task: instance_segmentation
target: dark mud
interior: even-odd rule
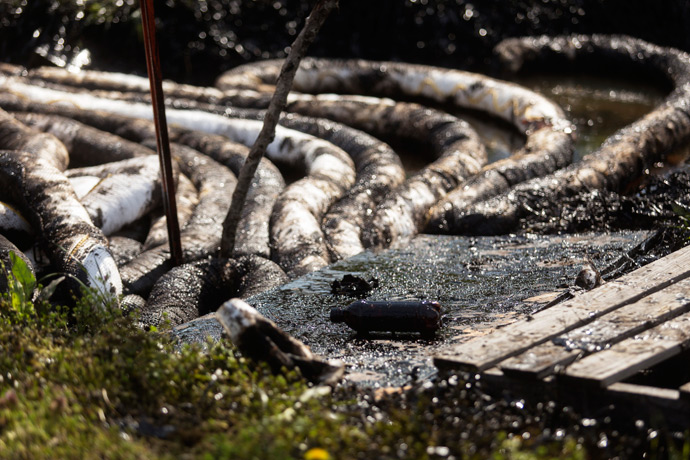
[[[662,174],[647,171],[631,194],[625,194],[604,190],[587,191],[575,196],[564,197],[556,206],[545,201],[537,201],[530,210],[530,214],[521,219],[520,225],[521,230],[543,233],[574,233],[586,231],[612,231],[624,229],[650,229],[679,225],[681,215],[687,212],[687,207],[690,202],[690,165],[684,165]],[[544,220],[543,215],[550,215],[550,219]]]
[[[643,240],[645,232],[624,232],[611,235],[593,234],[545,237],[532,235],[506,237],[459,237],[419,236],[403,248],[389,250],[378,253],[365,252],[248,299],[249,303],[287,332],[309,345],[314,352],[330,359],[341,359],[348,364],[348,380],[375,386],[402,385],[432,376],[436,372],[430,357],[441,348],[453,343],[459,343],[489,332],[494,328],[531,312],[552,300],[554,291],[560,292],[573,285],[583,263],[588,257],[599,270]],[[345,274],[352,274],[364,279],[377,278],[380,284],[365,297],[370,300],[432,300],[440,302],[444,309],[444,324],[434,339],[423,339],[417,334],[373,334],[368,338],[360,337],[346,326],[329,322],[330,308],[347,306],[354,300],[350,297],[330,294],[333,281],[342,279]],[[213,318],[205,317],[176,328],[176,333],[182,341],[203,341],[207,333],[216,338],[220,337],[220,326]],[[527,300],[539,295],[544,297]]]
[[[289,280],[284,272],[270,260],[255,256],[246,256],[238,259],[206,259],[183,265],[174,268],[160,278],[153,287],[145,308],[141,312],[141,322],[147,326],[160,326],[167,320],[173,325],[179,325],[215,310],[230,297],[246,297],[285,283]]]

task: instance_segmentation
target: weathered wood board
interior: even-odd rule
[[[642,332],[672,318],[690,310],[690,277],[630,304],[613,311],[586,325],[554,338],[549,342],[539,345],[501,363],[500,367],[507,374],[536,378],[541,378],[574,361],[578,356],[603,350],[612,345]]]
[[[483,337],[455,346],[443,351],[435,357],[435,364],[440,367],[453,367],[475,372],[481,372],[507,359],[593,321],[600,317],[661,290],[690,276],[690,246],[669,255],[618,279],[563,303],[540,312],[497,331],[487,337]]]
[[[609,388],[610,391],[621,394],[629,395],[633,397],[646,397],[667,400],[671,402],[678,400],[679,396],[679,392],[677,390],[641,385],[625,383],[614,383]]]
[[[570,364],[583,354],[583,350],[571,349],[550,342],[546,342],[528,349],[514,357],[506,359],[499,364],[500,369],[506,374],[514,377],[533,378],[542,378],[552,374],[558,371],[560,367]]]
[[[617,343],[610,348],[588,356],[576,361],[565,369],[563,373],[564,378],[577,379],[603,387],[624,379],[643,369],[646,369],[679,353],[690,345],[690,312],[677,317],[633,337]]]

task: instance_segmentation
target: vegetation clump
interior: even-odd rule
[[[628,439],[602,444],[601,439],[615,440],[615,432],[595,422],[581,423],[577,415],[550,402],[531,407],[523,401],[495,400],[483,393],[478,382],[453,376],[415,383],[411,388],[379,390],[344,384],[335,389],[309,385],[295,371],[274,375],[267,368],[239,357],[228,342],[208,342],[203,346],[177,344],[166,330],[142,330],[134,317],[123,314],[114,301],[87,290],[70,308],[53,305],[46,300],[54,286],[46,291],[14,257],[9,291],[0,297],[0,450],[3,458],[127,458],[295,458],[303,459],[368,458],[584,458],[593,451],[607,457],[613,452],[630,454],[641,445]],[[29,288],[36,286],[39,296],[31,295]]]
[[[112,302],[88,291],[69,309],[42,301],[34,305],[26,295],[18,301],[17,289],[23,292],[24,284],[16,282],[0,300],[0,450],[14,458],[149,458],[186,452],[192,456],[209,451],[230,456],[251,453],[263,457],[279,452],[286,456],[299,453],[298,445],[307,439],[309,430],[295,430],[294,426],[304,426],[307,421],[302,413],[316,408],[304,396],[311,390],[294,372],[275,377],[262,367],[251,367],[224,344],[209,344],[203,352],[198,346],[177,346],[165,331],[145,331],[137,327],[135,319],[124,315]],[[240,442],[225,443],[214,440],[215,436]],[[253,435],[263,427],[267,430],[260,438]],[[296,412],[295,405],[301,399],[302,410]],[[269,431],[280,433],[274,440]]]

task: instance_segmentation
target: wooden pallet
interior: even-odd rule
[[[484,336],[445,350],[435,357],[435,364],[441,369],[461,370],[486,376],[495,383],[509,387],[519,381],[523,387],[546,387],[563,386],[605,390],[611,394],[639,396],[644,395],[671,403],[675,401],[690,401],[690,381],[677,388],[648,387],[622,382],[627,378],[679,354],[690,347],[690,245],[620,278]]]

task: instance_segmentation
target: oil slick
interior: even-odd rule
[[[665,74],[677,89],[655,111],[619,132],[577,166],[566,166],[572,161],[574,128],[555,103],[521,86],[462,71],[399,63],[306,59],[299,73],[287,108],[295,113],[283,116],[250,192],[250,199],[242,218],[236,253],[271,258],[293,278],[364,250],[399,244],[420,231],[446,233],[505,233],[527,218],[549,219],[557,205],[559,197],[591,189],[618,190],[646,166],[663,159],[666,151],[690,138],[687,55],[625,37],[575,36],[568,37],[513,39],[499,46],[498,51],[516,69],[532,60],[575,60],[599,55],[616,63],[632,62]],[[149,105],[147,80],[118,74],[88,72],[72,75],[61,70],[41,69],[26,73],[13,70],[0,75],[0,105],[8,110],[30,112],[0,115],[0,147],[29,150],[32,158],[41,158],[60,170],[67,166],[64,146],[77,166],[89,166],[148,155],[153,132]],[[186,262],[194,263],[213,254],[236,174],[260,130],[264,107],[281,62],[271,61],[236,68],[219,79],[220,89],[165,83],[172,109],[167,112],[181,173],[178,197],[186,197],[189,222],[184,226]],[[136,175],[126,178],[134,200],[116,199],[123,208],[101,202],[108,181],[124,182],[126,177],[83,171],[68,172],[92,220],[110,234],[120,226],[104,216],[122,216],[124,224],[150,213],[154,205],[155,181],[131,182]],[[124,263],[139,248],[130,241],[112,239],[122,246],[121,270],[128,292],[146,295],[169,269],[160,220],[150,231],[142,253]],[[477,134],[461,119],[415,103],[394,100],[412,98],[424,104],[475,110],[509,123],[526,142],[509,157],[486,165],[486,152]],[[417,142],[426,147],[428,163],[416,174],[406,179],[400,159],[391,146],[377,139],[388,137],[394,143]],[[97,262],[103,251],[94,248],[89,256],[81,256],[93,270],[113,268]],[[288,186],[273,162],[300,172]],[[87,242],[71,241],[65,247],[77,253]],[[84,205],[68,218],[84,219]]]
[[[146,215],[161,204],[161,187],[158,158],[154,155],[119,161],[101,166],[70,170],[67,175],[71,178],[83,176],[89,178],[99,178],[98,182],[79,199],[94,223],[108,236],[130,223]]]
[[[87,212],[79,202],[66,177],[46,160],[16,151],[1,151],[0,156],[0,188],[4,196],[10,196],[24,215],[28,216],[42,237],[42,248],[48,256],[51,262],[60,272],[68,274],[105,296],[119,296],[122,292],[122,284],[115,262],[107,248],[107,241],[100,230],[93,225]],[[77,286],[72,282],[72,289],[78,292]]]
[[[546,62],[557,58],[575,62],[579,59],[598,59],[609,64],[631,65],[654,70],[666,76],[675,85],[675,89],[662,104],[645,116],[613,134],[594,152],[584,157],[582,161],[544,177],[524,182],[489,200],[478,202],[445,216],[448,231],[454,233],[485,234],[501,234],[515,230],[521,219],[545,220],[567,216],[554,217],[553,210],[560,208],[559,202],[564,197],[599,189],[618,191],[656,162],[663,161],[666,155],[690,140],[690,95],[689,91],[690,57],[686,53],[669,48],[662,48],[631,37],[590,35],[564,37],[533,37],[508,41],[498,48],[510,61],[515,68],[531,60]]]

